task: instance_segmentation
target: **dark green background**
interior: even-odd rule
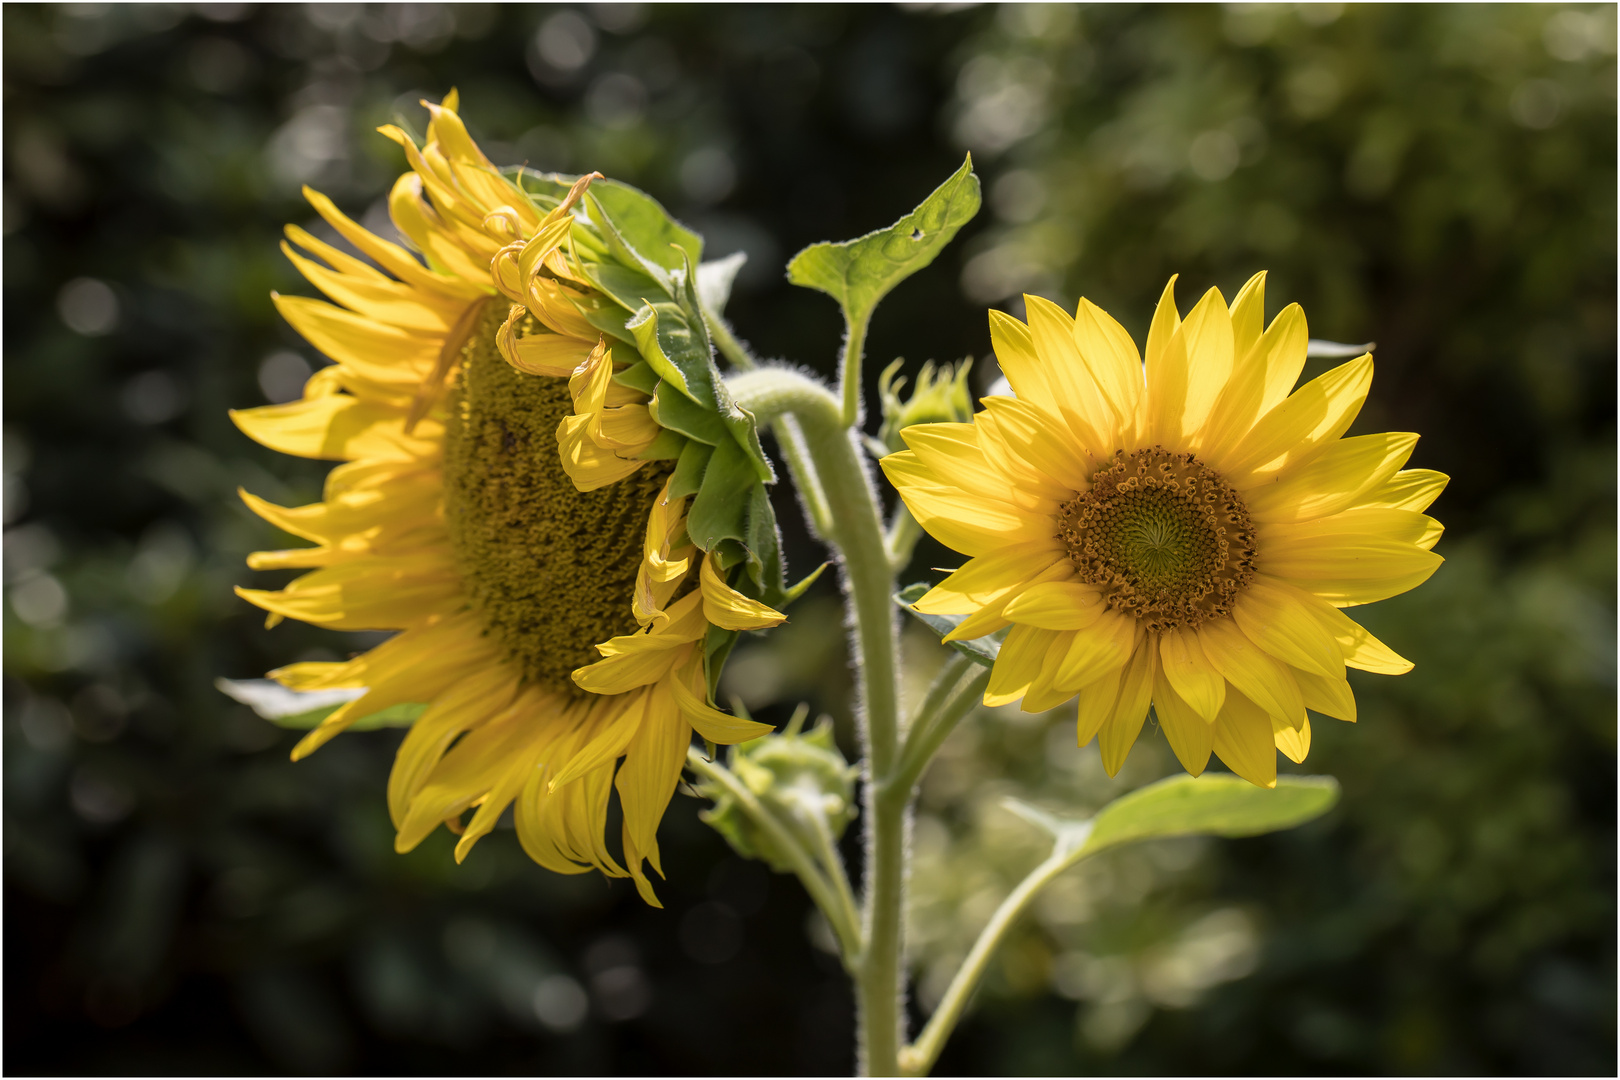
[[[1413,464],[1449,471],[1443,569],[1420,591],[1369,610],[1368,623],[1419,666],[1401,680],[1358,678],[1359,725],[1319,724],[1309,770],[1338,775],[1346,798],[1327,821],[1284,836],[1201,847],[1062,942],[1050,919],[1031,922],[941,1062],[942,1073],[1612,1073],[1615,1068],[1615,27],[1613,7],[918,8],[7,6],[5,10],[5,1069],[12,1073],[291,1072],[846,1072],[850,1003],[836,963],[812,944],[801,890],[733,857],[682,798],[665,819],[665,910],[646,909],[626,884],[547,875],[499,831],[457,869],[443,833],[407,858],[393,855],[382,790],[397,732],[346,736],[294,767],[287,736],[215,693],[211,680],[360,648],[355,638],[288,624],[270,633],[229,587],[252,580],[241,556],[282,542],[235,500],[237,484],[285,505],[315,497],[323,467],[272,455],[239,435],[224,412],[285,395],[313,353],[273,316],[269,290],[307,291],[275,249],[280,225],[313,217],[296,192],[308,181],[372,224],[402,157],[371,129],[458,85],[469,126],[496,160],[607,174],[643,186],[709,238],[711,254],[750,253],[732,316],[759,351],[829,371],[841,328],[829,301],[784,283],[779,267],[804,243],[858,235],[902,214],[974,150],[987,208],[938,262],[884,304],[868,342],[873,363],[987,355],[986,304],[1019,311],[1018,291],[1096,299],[1140,338],[1165,277],[1182,273],[1181,304],[1270,268],[1269,311],[1300,300],[1316,337],[1378,342],[1378,379],[1357,429],[1424,432]],[[1240,910],[1260,934],[1251,972],[1179,1003],[1124,1007],[1058,976],[1066,955],[1133,957],[1209,910]],[[1060,803],[1064,738],[984,716],[945,759],[983,781],[955,800],[931,779],[924,816],[961,841],[941,865],[972,873],[986,834],[966,808],[1005,778]],[[801,695],[835,712],[846,680],[832,592],[823,590],[782,633],[741,651],[729,684],[779,719]],[[590,995],[588,1015],[567,1033],[536,1020],[536,987]],[[789,492],[777,493],[794,568],[815,565]],[[1172,767],[1151,726],[1131,762],[1139,781]],[[952,557],[925,543],[911,577]]]

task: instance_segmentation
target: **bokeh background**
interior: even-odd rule
[[[5,1071],[12,1073],[838,1073],[850,1069],[850,998],[798,885],[733,856],[680,797],[665,820],[666,908],[645,908],[626,884],[539,871],[500,830],[457,869],[443,833],[408,857],[393,855],[382,789],[398,731],[348,735],[294,767],[287,735],[212,688],[298,658],[341,657],[367,641],[288,623],[271,632],[230,587],[250,581],[243,554],[282,541],[238,503],[238,485],[286,505],[314,499],[323,468],[263,451],[232,428],[225,410],[292,398],[321,358],[275,319],[267,293],[308,291],[276,251],[283,223],[314,224],[298,188],[310,182],[378,230],[400,153],[372,129],[459,85],[469,126],[496,161],[607,174],[641,185],[707,237],[710,253],[748,252],[731,315],[759,351],[829,371],[841,328],[827,298],[786,286],[780,267],[804,243],[865,233],[905,212],[972,151],[986,208],[933,268],[901,287],[876,317],[870,364],[977,356],[980,388],[993,377],[983,308],[1021,312],[1021,292],[1099,301],[1140,338],[1165,277],[1180,272],[1182,304],[1269,267],[1270,312],[1300,300],[1316,337],[1377,344],[1378,380],[1357,429],[1423,431],[1414,464],[1446,470],[1444,568],[1420,591],[1364,610],[1371,628],[1418,664],[1406,678],[1354,677],[1362,722],[1318,721],[1309,770],[1339,776],[1346,796],[1333,815],[1297,832],[1235,843],[1167,842],[1118,853],[1061,878],[1005,952],[940,1066],[941,1073],[1606,1073],[1615,1071],[1615,545],[1616,35],[1614,6],[903,6],[77,5],[4,7],[4,769]],[[925,1010],[999,896],[1040,856],[1038,836],[995,805],[1005,793],[1078,809],[1175,769],[1151,726],[1116,782],[1058,714],[982,713],[955,735],[925,783],[917,832],[915,998]],[[834,593],[808,596],[783,631],[738,650],[725,687],[769,719],[805,700],[838,719],[848,679]],[[777,493],[795,568],[820,561],[785,489]],[[912,632],[905,643],[919,685],[938,658],[938,645]],[[925,542],[909,577],[951,558]]]

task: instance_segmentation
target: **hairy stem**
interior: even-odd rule
[[[953,658],[937,680],[907,736],[900,762],[889,779],[884,792],[886,797],[909,800],[927,765],[960,721],[979,704],[989,680],[991,671],[953,650]],[[944,687],[935,704],[935,690]],[[962,681],[972,668],[971,678]],[[943,681],[952,675],[948,684]]]
[[[726,767],[708,759],[694,747],[687,753],[687,767],[700,776],[725,788],[749,817],[767,833],[778,850],[786,855],[807,891],[827,919],[840,946],[846,966],[853,965],[860,951],[860,935],[852,903],[846,901],[849,889],[847,881],[838,889],[820,869],[816,860],[795,837],[791,831]]]
[[[781,369],[758,369],[727,380],[732,395],[764,423],[791,412],[799,422],[809,458],[820,479],[829,515],[826,539],[839,551],[844,588],[852,610],[857,674],[857,708],[864,752],[863,819],[866,849],[863,913],[864,947],[856,974],[861,1070],[870,1075],[896,1075],[902,1040],[903,926],[910,802],[879,798],[898,760],[899,726],[898,640],[896,615],[891,598],[894,584],[879,501],[847,418],[859,405],[858,362],[865,326],[852,326],[846,343],[844,407],[822,384],[804,375]]]
[[[842,396],[842,423],[845,428],[858,426],[861,417],[862,375],[862,362],[864,355],[864,345],[869,315],[862,315],[858,321],[849,321],[840,367]]]

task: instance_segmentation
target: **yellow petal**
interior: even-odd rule
[[[1057,707],[1074,696],[1074,691],[1058,687],[1056,680],[1061,661],[1066,654],[1071,643],[1072,633],[1064,631],[1049,633],[1046,652],[1037,674],[1020,704],[1020,709],[1027,713],[1039,713],[1048,711]]]
[[[1327,602],[1272,578],[1270,583],[1292,591],[1296,598],[1303,598],[1303,607],[1319,620],[1338,643],[1347,666],[1375,673],[1394,675],[1404,674],[1412,669],[1413,664],[1396,653],[1342,611]],[[1257,575],[1256,580],[1262,580],[1265,575]]]
[[[1308,719],[1298,730],[1289,725],[1280,723],[1273,718],[1273,735],[1275,747],[1296,764],[1303,763],[1309,751],[1311,740],[1311,731]]]
[[[640,728],[647,715],[648,692],[644,690],[601,700],[592,710],[590,733],[582,746],[564,759],[553,756],[548,786],[552,791],[617,760]]]
[[[1369,354],[1330,370],[1304,386],[1263,416],[1218,466],[1229,483],[1242,492],[1296,463],[1306,460],[1342,434],[1354,420],[1364,402],[1371,383],[1373,364]]]
[[[1297,380],[1306,358],[1308,331],[1303,311],[1298,304],[1289,304],[1248,351],[1236,350],[1233,375],[1217,400],[1204,433],[1200,450],[1201,458],[1219,471],[1225,471],[1232,448],[1248,433],[1256,421],[1285,399]]]
[[[600,445],[590,434],[593,416],[570,415],[563,417],[556,431],[559,459],[562,468],[580,492],[592,491],[619,482],[648,463],[644,460],[622,455],[616,450]]]
[[[1264,270],[1253,275],[1239,291],[1231,306],[1231,317],[1233,329],[1235,364],[1241,364],[1248,357],[1262,335],[1264,324],[1264,286],[1267,275]]]
[[[712,551],[703,558],[700,576],[704,616],[709,623],[727,630],[759,630],[779,625],[787,619],[785,615],[758,601],[747,597],[732,588],[721,578]]]
[[[1012,622],[1052,630],[1082,630],[1096,622],[1105,610],[1100,591],[1096,587],[1073,582],[1048,582],[1034,585],[1018,593],[1003,610],[1003,617]]]
[[[769,725],[720,712],[702,699],[694,689],[683,685],[681,677],[672,676],[666,683],[684,719],[706,740],[723,745],[730,745],[748,741],[771,733],[774,729]],[[701,679],[701,667],[698,671]]]
[[[1339,606],[1374,602],[1409,590],[1428,579],[1444,560],[1410,539],[1397,539],[1347,526],[1343,532],[1322,530],[1313,535],[1304,530],[1324,523],[1314,521],[1306,526],[1271,526],[1277,530],[1300,530],[1281,541],[1263,543],[1259,563],[1265,572]],[[1349,511],[1353,514],[1404,514],[1427,521],[1433,520],[1403,510]]]
[[[1177,692],[1178,698],[1206,723],[1213,723],[1224,703],[1226,682],[1205,656],[1196,631],[1185,629],[1175,629],[1164,632],[1158,643],[1163,681]]]
[[[1030,446],[1015,444],[1003,430],[997,415],[982,409],[975,417],[974,423],[979,433],[979,443],[986,460],[1003,475],[1002,496],[1017,505],[1023,505],[1030,496],[1049,504],[1059,504],[1072,497],[1076,491],[1084,490],[1089,484],[1076,487],[1066,479],[1057,478],[1044,462],[1029,458]],[[985,398],[983,402],[1012,400],[1003,398]],[[1058,421],[1047,419],[1046,423],[1055,425]],[[1019,495],[1011,495],[1012,489],[1018,489]]]
[[[432,774],[411,800],[396,834],[395,849],[401,854],[412,850],[446,819],[458,815],[487,793],[513,764],[525,772],[531,768],[544,742],[535,738],[526,714],[533,706],[532,695],[523,695],[500,715],[463,736],[434,767]]]
[[[1283,663],[1330,678],[1343,678],[1342,653],[1336,640],[1296,591],[1274,583],[1261,574],[1234,600],[1232,617],[1247,638]]]
[[[1033,491],[1016,484],[1009,485],[1007,476],[988,459],[980,444],[980,431],[977,425],[969,423],[915,424],[902,429],[901,435],[921,469],[932,475],[935,482],[959,487],[973,495],[1012,502],[1022,510],[1056,516],[1060,501],[1040,491]]]
[[[411,436],[404,433],[404,411],[383,406],[343,394],[332,394],[288,403],[229,412],[232,420],[250,438],[282,453],[314,459],[349,460],[361,458],[424,459],[437,457],[441,453],[443,426],[432,420],[421,422]]]
[[[1078,691],[1077,704],[1077,746],[1084,747],[1095,737],[1112,715],[1126,669],[1096,681]]]
[[[1187,368],[1187,390],[1180,426],[1190,445],[1196,447],[1214,405],[1233,373],[1234,335],[1229,311],[1220,290],[1211,287],[1187,316],[1178,331],[1183,339]]]
[[[656,831],[676,787],[691,740],[691,728],[683,721],[673,700],[656,694],[652,711],[640,737],[632,744],[616,779],[624,814],[627,860],[633,851],[636,856],[632,870],[641,885],[639,861],[642,854],[656,851]],[[651,892],[650,888],[643,893],[644,899]]]
[[[1295,676],[1308,709],[1342,720],[1354,723],[1357,717],[1356,704],[1351,688],[1343,677],[1327,678],[1305,671],[1295,671]]]
[[[420,559],[410,557],[399,559],[371,559],[324,568],[302,576],[280,592],[237,588],[237,595],[261,608],[281,616],[341,630],[398,630],[456,611],[466,602],[460,578],[450,563],[423,565]]]
[[[313,346],[337,363],[358,368],[375,379],[383,380],[391,369],[403,385],[414,384],[433,368],[441,346],[439,336],[421,334],[376,322],[318,299],[271,293],[272,302],[286,321]]]
[[[534,333],[519,335],[513,321],[510,317],[497,336],[497,343],[504,359],[517,370],[533,375],[553,377],[569,377],[591,356],[595,346],[594,342],[550,332]],[[512,305],[519,319],[526,314],[526,309],[517,305]]]
[[[1223,618],[1206,621],[1197,630],[1199,641],[1209,662],[1232,686],[1269,713],[1297,726],[1304,719],[1305,707],[1297,684],[1288,668],[1271,657],[1246,637],[1232,620]]]
[[[1360,497],[1354,505],[1358,508],[1383,508],[1404,510],[1421,513],[1427,510],[1443,491],[1451,479],[1446,474],[1425,468],[1399,471],[1383,484]]]
[[[1101,431],[1105,435],[1113,434],[1118,448],[1134,449],[1136,445],[1134,427],[1144,386],[1143,363],[1135,344],[1124,328],[1105,311],[1082,297],[1073,323],[1075,343],[1086,365],[1114,415],[1113,430]]]
[[[1049,632],[1030,627],[1013,626],[1003,644],[993,667],[983,701],[986,706],[994,707],[1015,701],[1022,697],[1039,673],[1050,642]]]
[[[368,277],[339,273],[301,256],[284,241],[281,246],[283,253],[308,280],[334,301],[365,317],[407,330],[430,334],[448,332],[455,316],[445,309],[453,302],[456,313],[466,305],[463,301],[455,301],[377,276]]]
[[[474,670],[458,683],[439,694],[424,713],[408,729],[398,751],[389,777],[387,796],[390,815],[396,829],[403,823],[410,801],[425,784],[433,769],[453,742],[464,732],[480,726],[509,706],[518,688],[520,673],[504,664],[492,664]]]
[[[1037,355],[1030,326],[1005,313],[992,309],[988,312],[992,347],[1001,369],[1018,398],[1055,411],[1059,399],[1048,372]]]
[[[997,552],[972,559],[935,586],[912,606],[923,614],[969,614],[1027,584],[1064,558],[1061,544],[1055,540],[1016,545]]]
[[[479,284],[436,272],[422,265],[409,251],[370,232],[343,214],[329,198],[305,185],[302,193],[321,216],[343,237],[394,276],[419,288],[428,289],[469,300],[483,296],[485,291]]]
[[[1086,436],[1076,450],[1102,457],[1117,447],[1120,418],[1083,359],[1078,346],[1075,321],[1054,303],[1038,296],[1026,295],[1025,300],[1034,347],[1046,370],[1049,384],[1059,395],[1051,404],[1030,401],[1024,403],[1032,412],[1076,418],[1075,433],[1085,432]]]
[[[1153,694],[1153,708],[1165,736],[1178,760],[1189,774],[1196,777],[1204,771],[1214,744],[1215,722],[1203,716],[1179,695],[1161,670],[1154,683]]]
[[[1119,772],[1139,734],[1149,708],[1157,668],[1156,650],[1144,648],[1137,651],[1121,678],[1119,692],[1109,718],[1098,733],[1100,755],[1106,772],[1112,777]]]
[[[1138,635],[1136,620],[1108,610],[1091,627],[1077,633],[1060,669],[1058,686],[1079,689],[1121,668],[1130,660]]]
[[[1266,711],[1237,692],[1228,693],[1226,704],[1215,726],[1214,752],[1226,766],[1239,776],[1260,787],[1271,788],[1276,787],[1276,747],[1272,720]]]
[[[994,397],[983,399],[985,410],[995,421],[996,429],[1012,452],[1070,492],[1085,490],[1094,467],[1093,455],[1104,452],[1096,448],[1090,453],[1071,432],[1053,423],[1048,414],[1019,399]]]
[[[1188,376],[1185,338],[1178,334],[1181,323],[1175,304],[1173,291],[1176,278],[1172,276],[1159,300],[1149,331],[1145,353],[1145,392],[1142,399],[1141,438],[1145,445],[1163,444],[1168,447],[1179,443],[1182,434],[1181,421],[1185,409]]]
[[[1409,458],[1419,437],[1415,433],[1378,433],[1338,440],[1303,465],[1285,470],[1262,485],[1244,491],[1242,497],[1253,521],[1261,523],[1293,523],[1335,515],[1359,502],[1363,496],[1385,484]]]

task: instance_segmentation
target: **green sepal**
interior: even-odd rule
[[[690,438],[714,446],[734,441],[726,426],[712,409],[696,404],[665,379],[656,386],[649,408],[652,417],[660,426],[678,431]]]
[[[595,183],[587,190],[584,200],[586,211],[615,255],[628,265],[643,267],[651,276],[667,278],[670,273],[680,270],[687,258],[694,264],[702,260],[702,240],[698,235],[676,222],[656,200],[633,187],[617,181],[603,180]],[[670,250],[672,246],[679,248],[682,255]],[[633,245],[626,237],[636,238]]]
[[[793,284],[822,291],[833,297],[841,306],[850,325],[863,324],[879,301],[905,278],[928,266],[963,225],[973,218],[981,204],[980,186],[969,155],[960,168],[911,212],[891,226],[850,241],[816,243],[798,253],[788,264],[788,279]]]
[[[938,615],[919,612],[912,606],[933,587],[926,583],[915,583],[894,594],[893,599],[907,613],[921,622],[942,639],[968,617],[964,615]],[[956,641],[947,643],[953,648],[984,666],[993,666],[1006,633],[1002,630],[983,637],[966,641]]]
[[[713,452],[713,447],[699,441],[688,441],[682,451],[669,483],[669,498],[674,499],[684,498],[696,494],[699,489],[709,460]]]
[[[617,383],[651,395],[655,392],[659,383],[659,377],[650,364],[643,360],[638,359],[632,366],[614,374],[613,379]]]
[[[648,446],[635,456],[640,460],[675,460],[679,459],[690,440],[676,430],[663,429]]]
[[[699,547],[707,551],[726,538],[746,541],[749,492],[759,483],[744,452],[734,441],[728,438],[721,441],[710,458],[697,494],[687,511],[687,530]]]
[[[723,258],[702,263],[697,267],[696,282],[697,293],[705,310],[717,316],[722,314],[728,302],[736,277],[746,261],[746,253],[740,251]]]
[[[784,590],[782,594],[782,605],[771,604],[781,611],[783,607],[796,601],[818,580],[821,575],[832,563],[824,562],[813,571],[798,582]]]
[[[738,631],[724,629],[711,624],[708,628],[704,642],[704,661],[709,700],[713,701],[716,697],[718,684],[724,665],[739,636]]]

